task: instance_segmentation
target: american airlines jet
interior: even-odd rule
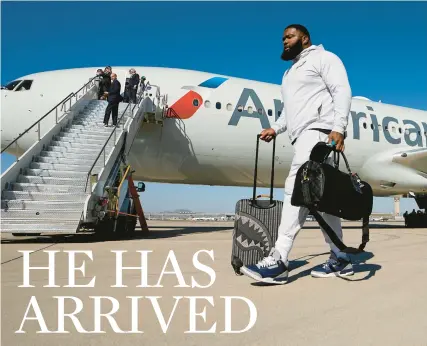
[[[140,67],[133,66],[140,76],[145,75],[150,84],[144,92],[149,96],[159,92],[167,96],[165,100],[168,110],[162,125],[146,123],[139,129],[128,158],[135,172],[134,179],[149,182],[234,186],[252,186],[253,180],[256,134],[268,127],[280,116],[282,108],[280,86],[262,82],[203,72],[170,68]],[[345,151],[351,167],[363,179],[370,183],[376,196],[409,195],[416,198],[420,208],[426,208],[427,200],[427,111],[408,108],[371,101],[363,97],[353,97],[345,141]],[[94,76],[98,67],[43,72],[20,77],[1,89],[2,98],[1,143],[3,148],[48,111],[55,104]],[[275,164],[275,187],[283,188],[293,155],[293,148],[286,133],[277,137]],[[260,147],[259,186],[269,186],[272,144],[262,143]],[[37,127],[19,143],[21,153],[29,148],[38,138]],[[129,67],[124,66],[113,67],[123,88]],[[11,146],[10,153],[15,154],[15,147]],[[46,128],[55,125],[44,122]]]

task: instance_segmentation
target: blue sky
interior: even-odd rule
[[[281,39],[283,30],[289,23],[301,23],[309,29],[314,44],[321,44],[341,57],[347,68],[353,94],[388,103],[427,110],[427,39],[426,2],[222,2],[2,2],[1,79],[2,84],[26,74],[48,70],[78,67],[114,65],[157,66],[187,68],[280,84],[283,72],[289,66],[280,59],[282,44]],[[233,212],[236,201],[251,195],[251,188],[211,187],[147,183],[147,191],[142,195],[143,205],[147,211],[171,210],[180,208],[211,212]],[[387,212],[394,210],[391,198],[375,198],[374,211]],[[408,199],[401,202],[401,210],[416,208],[415,201]],[[2,156],[2,172],[9,166],[13,157]],[[283,189],[275,189],[275,197],[283,200]]]

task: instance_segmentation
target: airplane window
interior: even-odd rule
[[[18,87],[15,91],[31,90],[30,89],[33,82],[33,80],[24,80]]]
[[[226,108],[228,111],[232,111],[232,104],[230,103],[228,103],[226,107]]]
[[[268,109],[268,115],[271,116],[272,116],[272,110],[270,109]]]
[[[218,102],[216,104],[216,109],[221,109],[221,104],[222,103]]]
[[[363,126],[365,130],[367,127],[367,125],[364,121]]]
[[[193,102],[193,104],[196,108],[199,104],[199,103],[198,99],[194,99]]]
[[[402,133],[402,130],[403,129],[399,128],[399,133]]]
[[[370,126],[373,131],[374,127],[372,123],[371,126]]]
[[[247,109],[249,114],[252,114],[253,113],[253,109],[250,105],[248,108],[249,109]]]
[[[13,81],[7,84],[6,86],[2,87],[2,89],[12,90],[23,80],[15,80],[17,81]]]
[[[264,109],[260,108],[258,109],[258,113],[262,115],[263,114],[263,110]]]
[[[243,106],[239,105],[238,107],[238,111],[241,112],[243,111]]]
[[[205,107],[208,108],[212,105],[211,104],[209,100],[206,100],[205,103]]]
[[[278,115],[280,118],[281,112],[281,111],[278,111]]]
[[[388,126],[385,126],[384,129],[384,131],[388,131]]]

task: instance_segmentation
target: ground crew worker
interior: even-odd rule
[[[281,87],[283,102],[283,110],[280,116],[271,128],[263,130],[260,138],[267,142],[271,141],[273,137],[287,131],[294,150],[294,155],[290,171],[285,183],[285,191],[281,221],[278,232],[278,238],[269,255],[261,260],[257,264],[242,267],[241,272],[255,280],[280,284],[286,283],[288,276],[288,256],[295,238],[302,227],[309,213],[308,208],[291,206],[291,200],[296,174],[300,166],[308,160],[312,149],[316,143],[323,141],[329,143],[333,140],[336,144],[336,148],[341,152],[344,148],[344,133],[347,126],[351,103],[351,91],[345,67],[340,59],[335,54],[325,50],[322,46],[312,45],[309,32],[303,25],[292,24],[285,29],[283,39],[284,48],[281,56],[282,60],[288,61],[292,60],[292,65],[284,74]],[[345,276],[353,274],[352,264],[348,255],[340,252],[322,229],[326,241],[331,249],[331,255],[324,265],[318,269],[314,269],[311,273],[313,277]],[[321,213],[325,220],[342,240],[341,218]]]

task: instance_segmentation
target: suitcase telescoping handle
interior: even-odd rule
[[[256,195],[256,184],[257,180],[258,164],[259,149],[259,145],[261,134],[257,134],[256,151],[255,164],[254,175],[253,196],[253,202],[256,203],[257,196]],[[275,152],[276,140],[276,136],[274,136],[273,138],[273,142],[272,163],[271,176],[270,197],[270,204],[274,203],[273,202],[273,196],[274,174]]]

